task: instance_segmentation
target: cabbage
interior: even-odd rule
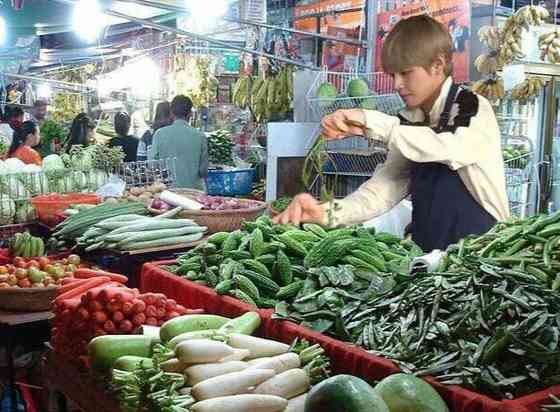
[[[77,191],[81,191],[87,188],[88,186],[88,182],[86,176],[83,172],[79,171],[75,171],[73,175],[74,184],[76,192]]]
[[[8,174],[9,173],[9,169],[1,159],[0,161],[0,175]]]
[[[0,197],[0,225],[5,225],[12,224],[16,210],[15,207],[15,202],[11,199],[7,197]]]
[[[19,179],[20,175],[16,174],[3,175],[0,181],[0,188],[3,193],[7,194],[10,198],[15,199],[26,199],[30,197],[30,193],[20,181]]]
[[[95,148],[91,146],[83,150],[78,154],[72,156],[71,161],[72,168],[79,170],[87,171],[93,169],[94,163],[93,153]]]
[[[60,157],[61,156],[59,156],[55,154],[54,154],[46,156],[43,160],[43,171],[47,172],[59,170],[64,170],[65,168],[64,163]]]
[[[31,204],[26,201],[22,202],[19,202],[19,204],[16,204],[15,223],[26,223],[35,220],[37,216],[35,208]]]
[[[108,182],[109,178],[109,175],[105,172],[101,170],[97,169],[95,169],[90,172],[88,177],[89,183],[89,190],[93,192],[97,190],[100,187],[104,185]]]
[[[20,173],[26,165],[22,161],[17,158],[9,158],[4,161],[4,165],[7,169],[8,170],[7,174],[14,173]]]
[[[34,196],[45,194],[49,194],[49,181],[47,177],[44,173],[40,172],[41,173],[36,173],[22,174],[18,175],[20,181],[30,193]]]

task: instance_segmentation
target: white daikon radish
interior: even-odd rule
[[[164,190],[160,195],[160,200],[161,200],[173,206],[180,206],[187,210],[199,210],[203,208],[202,204],[184,196],[179,195],[170,191]]]
[[[184,363],[191,364],[208,363],[217,362],[226,357],[234,354],[233,348],[222,342],[205,339],[195,340],[184,341],[178,344],[175,349],[175,353],[178,359]]]
[[[271,359],[271,357],[260,357],[262,358],[257,358],[249,360],[246,362],[250,365],[248,366],[252,366],[254,365],[262,362],[266,360]]]
[[[273,357],[267,358],[258,358],[259,362],[251,363],[248,369],[274,369],[277,375],[289,370],[299,368],[301,365],[300,359],[298,355],[292,352],[287,353]]]
[[[310,380],[306,372],[301,369],[292,369],[275,376],[264,382],[255,388],[254,393],[257,394],[262,394],[278,396],[286,399],[290,399],[308,391],[310,384]]]
[[[198,401],[224,396],[235,395],[247,393],[254,387],[272,378],[275,374],[273,370],[244,370],[214,377],[201,382],[195,385],[192,389],[192,396]]]
[[[250,356],[250,351],[246,349],[234,349],[234,353],[232,355],[228,356],[223,359],[220,360],[220,362],[241,361],[245,359]],[[267,369],[265,368],[259,368],[262,369]]]
[[[187,364],[182,362],[178,359],[177,358],[173,358],[168,360],[161,363],[160,366],[162,370],[166,372],[170,372],[183,373],[184,370],[190,366],[190,364]]]
[[[248,365],[244,362],[238,361],[229,361],[231,362],[210,363],[190,366],[184,370],[184,373],[186,378],[187,384],[193,386],[201,382],[214,377],[223,375],[234,372],[238,372],[246,369]]]
[[[290,348],[290,345],[275,341],[242,334],[230,334],[228,338],[228,343],[232,348],[247,349],[251,352],[249,358],[255,358],[275,356],[288,352]]]
[[[303,394],[289,400],[288,402],[288,406],[286,408],[283,412],[304,412],[305,410],[305,401],[307,396],[307,392]]]
[[[286,400],[275,396],[263,395],[241,394],[242,395],[220,397],[195,403],[191,408],[191,412],[280,412],[284,410],[288,403]]]

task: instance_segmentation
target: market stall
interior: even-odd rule
[[[422,6],[352,2],[350,10],[331,0],[316,5],[294,4],[294,19],[279,26],[269,24],[264,2],[242,1],[216,6],[214,22],[208,25],[198,1],[183,5],[145,0],[128,0],[99,6],[112,20],[94,51],[56,50],[62,42],[74,45],[67,36],[41,38],[52,59],[37,55],[37,65],[1,65],[0,104],[26,109],[41,125],[40,165],[30,165],[15,157],[0,160],[0,327],[8,336],[11,410],[19,409],[13,362],[15,328],[47,325],[28,342],[49,341],[43,357],[44,387],[57,395],[59,409],[66,410],[68,401],[81,410],[192,412],[325,412],[331,411],[362,412],[549,412],[560,409],[559,361],[560,213],[555,211],[555,120],[559,40],[555,10],[542,5],[515,5],[505,17],[492,8],[492,19],[476,26],[488,10],[481,6],[468,24],[453,14],[470,4],[442,9],[428,1]],[[500,219],[485,233],[464,236],[441,250],[425,250],[403,234],[411,218],[407,201],[373,221],[333,228],[307,222],[297,226],[272,222],[302,190],[323,202],[333,202],[355,191],[387,162],[391,145],[359,136],[329,142],[320,120],[340,109],[364,109],[395,117],[405,106],[392,77],[379,71],[379,47],[395,22],[389,14],[415,15],[420,9],[443,21],[453,36],[453,60],[458,78],[468,83],[468,72],[478,71],[481,77],[467,86],[487,99],[499,123],[510,219]],[[125,152],[112,144],[119,137],[117,119],[128,118],[130,135],[143,141],[145,158],[157,129],[170,125],[170,119],[156,119],[156,107],[180,94],[189,95],[193,108],[184,122],[202,138],[209,166],[203,192],[176,184],[186,165],[182,157],[124,162]],[[34,29],[57,30],[49,13],[39,17],[28,4]],[[47,99],[51,105],[47,118],[36,118],[35,103]],[[10,5],[9,29],[20,34],[23,23]],[[74,0],[56,0],[57,7],[79,8]],[[468,70],[469,53],[473,54],[473,70]],[[0,41],[4,25],[0,15]]]

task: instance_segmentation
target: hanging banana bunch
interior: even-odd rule
[[[492,102],[501,99],[505,96],[505,92],[503,80],[500,78],[489,78],[484,80],[480,80],[476,82],[472,85],[472,91],[483,96]]]
[[[232,102],[236,105],[243,109],[247,108],[249,104],[249,92],[252,87],[252,81],[251,77],[247,75],[242,75],[237,81],[234,85],[232,91]]]
[[[501,36],[500,29],[495,26],[490,26],[486,25],[488,26],[483,26],[479,29],[478,34],[479,40],[491,50],[494,51],[499,49],[501,40]]]
[[[554,30],[554,31],[547,33],[542,34],[539,38],[538,42],[541,53],[541,60],[546,61],[553,64],[560,63],[560,30]]]
[[[529,30],[531,26],[540,26],[544,24],[549,17],[549,13],[545,7],[539,6],[529,5],[521,8],[515,13],[514,17],[519,25],[523,27],[524,29]]]
[[[498,69],[498,63],[497,56],[495,52],[491,52],[489,53],[480,55],[475,59],[474,64],[477,71],[484,75],[490,75],[496,73]]]
[[[285,66],[274,76],[270,76],[266,78],[259,77],[253,80],[248,76],[240,77],[233,88],[232,99],[233,103],[242,108],[250,107],[257,121],[262,122],[269,120],[273,113],[285,113],[291,109],[293,97],[293,68],[290,66]]]
[[[526,80],[519,84],[514,87],[511,92],[511,100],[517,100],[522,102],[526,102],[534,98],[539,96],[541,90],[546,83],[544,79],[537,77],[528,77]]]

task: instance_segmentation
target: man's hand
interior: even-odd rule
[[[351,135],[363,136],[365,132],[366,122],[366,118],[363,110],[359,109],[350,109],[346,110],[339,110],[332,114],[324,117],[322,120],[322,124],[324,135],[328,140],[341,139]]]
[[[326,224],[326,219],[325,214],[317,200],[307,193],[304,193],[296,196],[284,212],[274,218],[273,222],[277,224],[284,224],[291,223],[294,225],[298,226],[302,223],[311,223]]]

